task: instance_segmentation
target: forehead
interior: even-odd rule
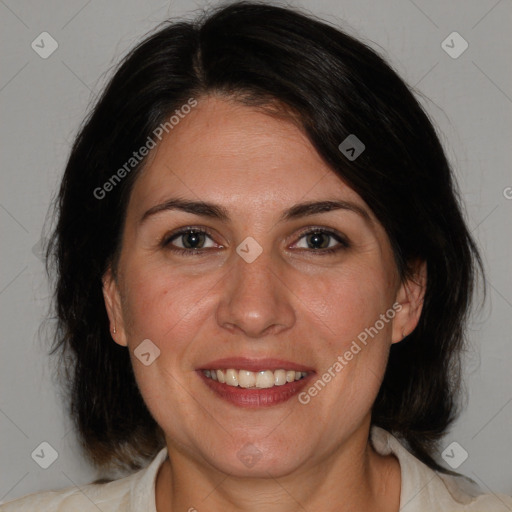
[[[344,183],[322,159],[303,132],[291,121],[275,117],[233,101],[216,97],[205,97],[164,136],[151,156],[136,182],[132,193],[135,205],[143,208],[162,201],[169,195],[181,195],[191,200],[221,203],[235,215],[257,210],[282,210],[284,206],[308,200],[343,199],[350,200],[364,207],[365,203],[353,190]]]

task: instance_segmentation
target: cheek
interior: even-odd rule
[[[211,285],[207,276],[195,277],[184,276],[163,265],[150,265],[136,267],[128,268],[127,275],[131,276],[126,282],[123,312],[129,323],[130,328],[128,334],[133,341],[139,338],[149,338],[161,343],[165,340],[178,340],[192,336],[191,325],[191,318],[201,313],[204,308],[202,298]]]
[[[347,420],[362,417],[370,407],[378,391],[384,374],[389,351],[392,321],[394,316],[392,289],[389,285],[389,277],[381,263],[376,261],[374,265],[360,264],[345,265],[333,278],[314,281],[316,286],[304,288],[301,292],[302,297],[310,297],[309,301],[305,303],[309,318],[322,329],[322,343],[316,353],[320,361],[318,378],[328,382],[325,387],[320,383],[305,390],[315,402],[315,406],[325,411],[318,416],[327,415],[336,412],[333,416],[343,415]],[[313,398],[322,395],[320,399]]]
[[[190,382],[194,377],[191,368],[191,347],[207,315],[207,298],[201,299],[212,285],[206,286],[201,280],[180,276],[164,266],[146,266],[135,269],[135,266],[127,267],[127,274],[132,277],[126,280],[123,316],[130,321],[127,332],[133,369],[138,386],[146,404],[160,425],[165,425],[167,431],[172,431],[171,417],[177,425],[184,418],[193,413],[194,409],[187,394],[182,391],[190,387]],[[158,348],[158,352],[149,344],[152,363],[146,365],[138,356],[143,350],[137,350],[143,341],[148,345],[147,339]]]
[[[373,266],[352,264],[344,267],[327,278],[323,277],[317,281],[311,280],[299,291],[301,300],[306,306],[305,310],[312,319],[317,322],[325,333],[331,350],[338,350],[348,349],[348,345],[362,333],[367,332],[393,304],[392,289],[389,285],[389,279],[380,265]],[[382,325],[379,321],[378,330],[386,333],[391,328],[391,321]]]

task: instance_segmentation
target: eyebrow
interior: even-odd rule
[[[209,202],[188,200],[177,198],[170,198],[162,203],[152,207],[143,214],[139,222],[141,224],[150,217],[161,212],[166,211],[178,210],[204,217],[214,219],[225,222],[231,222],[228,210],[220,205]],[[338,210],[343,210],[350,211],[359,215],[367,222],[372,224],[372,220],[366,209],[352,202],[343,200],[323,200],[325,201],[307,202],[299,203],[284,211],[281,215],[278,221],[280,223],[317,214]]]

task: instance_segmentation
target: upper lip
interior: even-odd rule
[[[257,359],[253,359],[245,357],[231,357],[214,360],[203,365],[199,369],[203,370],[210,369],[232,369],[247,370],[255,372],[267,370],[273,371],[279,369],[309,372],[314,372],[313,368],[299,363],[273,358]]]

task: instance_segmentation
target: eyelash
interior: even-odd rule
[[[171,247],[171,241],[181,236],[189,233],[190,231],[207,235],[212,239],[212,236],[209,230],[199,227],[188,226],[168,235],[164,236],[160,244],[164,248],[168,249],[176,254],[188,256],[201,255],[208,251],[210,249],[190,249],[175,247]],[[340,235],[334,231],[326,228],[320,228],[312,227],[300,233],[299,240],[310,234],[323,234],[333,237],[340,245],[331,248],[319,250],[311,249],[301,249],[304,250],[309,251],[321,256],[335,253],[343,249],[347,249],[351,246],[348,241]]]

